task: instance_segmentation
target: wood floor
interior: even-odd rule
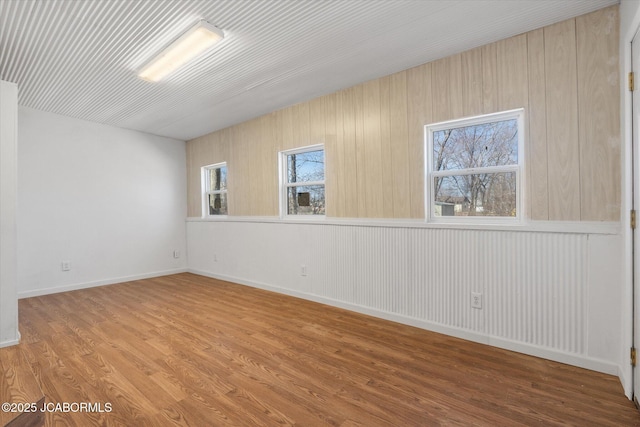
[[[3,407],[0,411],[0,426],[20,427],[29,426],[42,426],[44,421],[44,413],[37,410],[44,402],[44,395],[41,388],[19,346],[0,349],[0,403],[14,405],[8,408]],[[31,411],[31,407],[25,410],[24,403],[36,403],[35,411]],[[17,405],[21,405],[20,410]]]
[[[111,412],[46,412],[46,425],[162,426],[167,425],[215,426],[297,425],[302,426],[421,426],[442,425],[515,426],[519,425],[640,426],[640,414],[624,396],[618,378],[474,343],[290,297],[186,273],[171,276],[20,300],[20,347],[49,403],[86,402],[112,405]],[[8,349],[0,349],[0,359],[8,357]]]

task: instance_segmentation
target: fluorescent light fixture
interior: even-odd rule
[[[139,77],[152,82],[159,81],[208,49],[224,38],[224,32],[206,21],[202,20],[183,34],[148,62],[138,73]]]

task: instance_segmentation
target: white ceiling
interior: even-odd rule
[[[372,79],[618,3],[616,0],[200,0],[0,0],[0,79],[19,84],[19,105],[73,117],[179,139],[187,140],[278,109]],[[185,29],[200,19],[205,19],[225,31],[225,40],[202,57],[160,83],[145,82],[136,76],[136,69]]]

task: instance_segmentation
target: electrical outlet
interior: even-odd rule
[[[174,250],[173,253],[173,257],[176,259],[180,258],[180,254],[181,255],[179,250]]]
[[[213,256],[213,260],[214,262],[218,262],[218,260],[217,253],[214,253]]]
[[[307,276],[307,269],[306,265],[301,265],[301,276]]]
[[[478,309],[482,309],[482,293],[475,292],[471,292],[471,307],[474,308]]]
[[[71,266],[70,261],[62,261],[61,264],[61,270],[64,271],[69,271],[71,270]]]

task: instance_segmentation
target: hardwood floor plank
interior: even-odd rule
[[[43,392],[24,355],[17,346],[2,349],[0,353],[0,403],[21,404],[42,403],[44,396]],[[8,425],[16,427],[21,426],[33,426],[42,425],[42,420],[37,413],[29,412],[15,412],[9,411],[3,409],[0,413],[0,426]]]
[[[46,425],[91,426],[157,426],[170,425],[271,426],[275,425],[386,426],[444,425],[455,426],[516,426],[521,425],[640,426],[640,414],[624,396],[618,378],[467,341],[275,293],[186,273],[169,276],[20,300],[21,345],[0,351],[0,366],[5,377],[10,370],[4,361],[20,355],[49,402],[110,402],[112,412],[67,413],[45,412]],[[15,396],[28,392],[14,381]]]

